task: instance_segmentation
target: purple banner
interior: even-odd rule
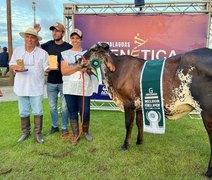
[[[167,58],[174,55],[183,53],[187,51],[206,46],[208,22],[208,14],[198,14],[196,15],[118,15],[74,15],[75,28],[79,28],[83,33],[83,48],[88,49],[94,44],[98,42],[106,42],[110,45],[110,49],[117,55],[122,55],[126,54],[145,59],[152,59]],[[98,96],[101,96],[102,91]]]

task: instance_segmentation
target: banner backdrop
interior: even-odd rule
[[[183,53],[187,51],[202,47],[206,47],[206,43],[208,23],[208,14],[199,14],[197,15],[117,15],[75,15],[74,18],[75,28],[79,28],[83,33],[83,48],[88,49],[94,44],[98,42],[106,42],[110,45],[110,49],[117,55],[122,55],[126,54],[145,59],[152,59],[167,58],[174,55]]]

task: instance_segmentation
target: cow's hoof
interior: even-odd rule
[[[141,140],[137,140],[136,145],[138,145],[142,144],[142,141]]]
[[[212,169],[210,167],[208,170],[204,175],[205,177],[209,179],[210,178],[211,180],[212,176]]]
[[[128,146],[126,145],[121,145],[123,146],[119,147],[119,151],[124,151],[128,149]]]

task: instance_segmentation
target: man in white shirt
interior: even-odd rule
[[[42,128],[43,114],[43,108],[42,101],[43,103],[44,85],[44,73],[48,71],[48,56],[47,52],[36,46],[38,42],[42,39],[37,33],[35,29],[30,27],[24,32],[19,32],[20,36],[24,38],[24,42],[25,42],[24,46],[19,47],[14,50],[11,60],[9,64],[12,70],[15,72],[14,89],[15,94],[18,96],[18,101],[19,113],[21,120],[21,127],[24,134],[19,138],[18,142],[21,142],[27,139],[30,135],[30,108],[34,116],[34,137],[37,142],[42,143],[44,142],[41,135]]]

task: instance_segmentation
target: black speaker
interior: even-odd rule
[[[135,0],[135,6],[141,6],[145,5],[145,4],[144,0]]]

